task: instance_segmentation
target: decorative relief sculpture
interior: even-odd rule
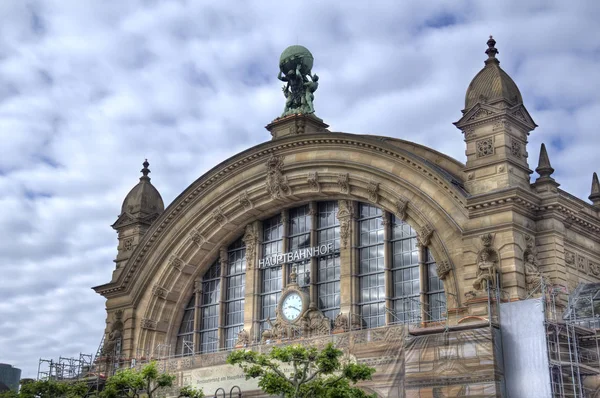
[[[221,226],[225,225],[227,222],[227,218],[224,214],[222,209],[220,205],[212,212],[212,217],[215,222]]]
[[[197,230],[193,229],[190,233],[190,237],[191,241],[200,247],[206,242],[206,240],[203,235],[200,234]]]
[[[589,272],[595,276],[596,276],[600,275],[600,269],[599,265],[591,260],[589,260],[588,264]]]
[[[578,254],[577,257],[577,268],[579,271],[587,274],[586,260],[585,257],[582,256]]]
[[[239,205],[245,209],[245,210],[249,210],[253,208],[253,205],[249,198],[247,191],[244,191],[239,195],[238,200]]]
[[[278,79],[286,83],[282,88],[283,93],[286,98],[286,104],[282,117],[294,114],[310,114],[315,112],[313,105],[314,93],[318,87],[318,76],[312,73],[312,69],[314,58],[308,49],[302,46],[297,45],[293,45],[284,50],[280,58]]]
[[[347,173],[342,173],[338,175],[338,184],[340,188],[340,192],[344,194],[346,194],[350,193],[349,178],[349,174]]]
[[[246,331],[243,329],[238,332],[237,339],[235,346],[236,348],[249,346],[250,342],[250,334]]]
[[[521,144],[517,141],[513,139],[511,142],[511,146],[510,151],[511,149],[511,154],[516,157],[519,158],[521,157],[521,152],[522,152],[521,148]]]
[[[177,270],[181,271],[184,265],[184,261],[179,258],[175,256],[171,256],[169,260],[169,265],[177,269]]]
[[[574,253],[569,251],[565,251],[565,262],[569,265],[573,267],[575,267],[575,255]]]
[[[491,111],[481,108],[475,112],[468,120],[469,121],[481,119],[487,116],[491,116],[493,114]]]
[[[348,317],[345,313],[341,312],[339,312],[334,321],[333,331],[331,332],[336,333],[341,333],[346,332],[350,330],[349,318]]]
[[[156,330],[157,326],[157,322],[154,320],[146,318],[143,318],[141,321],[141,328],[144,329],[152,330]]]
[[[398,198],[396,202],[396,211],[395,213],[397,217],[398,218],[403,221],[406,221],[407,217],[408,201],[406,201],[400,198]]]
[[[311,303],[302,320],[302,334],[304,337],[308,337],[325,336],[330,334],[331,326],[331,322],[329,318],[325,317],[321,311],[317,308],[315,303]]]
[[[379,183],[371,182],[368,183],[367,189],[369,200],[374,203],[378,203],[379,201]]]
[[[102,351],[104,355],[120,354],[115,352],[115,350],[123,335],[124,325],[122,320],[123,312],[122,310],[117,310],[114,314],[114,320],[110,328],[110,330],[106,339],[103,346]]]
[[[447,276],[448,276],[452,269],[450,262],[447,260],[443,260],[436,263],[436,272],[438,276],[439,279],[444,280],[445,280]]]
[[[242,239],[246,247],[246,266],[248,270],[253,269],[255,261],[257,245],[258,245],[258,235],[256,232],[254,224],[248,224],[246,227],[245,233]]]
[[[346,200],[339,200],[338,203],[338,210],[337,217],[340,223],[340,240],[343,249],[347,248],[350,236],[350,229],[352,217],[352,211],[351,202]]]
[[[126,251],[131,251],[133,248],[133,238],[132,237],[124,239],[123,244],[123,250]]]
[[[165,288],[157,284],[155,284],[152,289],[152,292],[154,296],[161,298],[166,298],[168,294],[168,290]]]
[[[498,252],[492,247],[493,235],[489,233],[482,236],[481,240],[484,247],[479,253],[477,259],[477,272],[475,281],[473,283],[473,287],[478,291],[485,291],[491,288],[495,288],[497,285],[499,258]]]
[[[426,223],[418,229],[417,236],[417,240],[420,245],[424,247],[425,247],[429,246],[431,238],[433,234],[434,230],[432,226],[428,223]]]
[[[291,189],[288,183],[287,176],[283,175],[284,156],[273,155],[267,160],[267,177],[266,184],[267,190],[273,199],[280,199],[284,196],[291,194]]]
[[[486,139],[480,140],[476,142],[477,153],[477,157],[481,157],[490,156],[494,154],[493,138],[488,138]]]
[[[315,170],[315,172],[310,172],[308,175],[307,182],[311,190],[316,192],[320,192],[320,185],[318,181],[318,174]]]

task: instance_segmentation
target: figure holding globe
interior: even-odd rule
[[[318,87],[318,76],[312,75],[313,57],[309,50],[302,46],[295,45],[287,48],[282,53],[280,58],[278,79],[286,83],[282,88],[282,90],[286,98],[286,105],[282,117],[294,114],[307,114],[314,113],[314,108],[313,103],[314,97],[314,93]]]

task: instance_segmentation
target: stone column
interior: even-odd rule
[[[262,302],[260,294],[262,290],[261,282],[262,272],[257,262],[264,257],[263,248],[263,223],[260,221],[255,222],[257,235],[257,243],[256,258],[257,258],[254,271],[253,291],[251,303],[253,333],[251,335],[256,341],[260,341],[260,325],[259,321]]]
[[[253,328],[255,327],[257,316],[256,317],[257,297],[260,286],[260,277],[258,268],[259,244],[259,227],[257,221],[246,226],[245,233],[242,239],[246,248],[246,269],[245,290],[244,323],[244,329],[251,337],[254,340]]]
[[[340,224],[340,312],[348,314],[356,313],[357,309],[353,307],[355,293],[354,278],[356,271],[353,259],[355,257],[353,252],[356,245],[356,236],[355,238],[356,229],[354,226],[354,202],[346,200],[340,200],[338,203],[338,212],[337,217]],[[351,320],[351,315],[348,320]]]
[[[312,257],[310,261],[310,298],[311,302],[317,305],[318,291],[318,287],[317,283],[318,279],[318,257]],[[308,205],[310,206],[309,213],[311,217],[310,242],[311,247],[315,247],[317,245],[318,239],[317,225],[318,221],[318,207],[317,203],[313,201]]]
[[[226,314],[226,282],[227,264],[228,266],[227,257],[227,248],[223,247],[220,250],[219,263],[220,261],[220,287],[219,316],[219,329],[218,333],[219,343],[219,348],[224,347],[225,343],[225,335],[224,331]]]

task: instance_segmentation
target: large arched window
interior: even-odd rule
[[[340,301],[343,294],[352,299],[352,313],[360,316],[363,328],[374,328],[396,323],[440,321],[445,315],[446,307],[443,284],[437,275],[435,259],[429,249],[418,245],[416,231],[406,222],[372,204],[354,203],[355,218],[352,222],[356,238],[349,238],[350,244],[342,250],[348,250],[346,257],[341,256],[339,210],[339,201],[320,201],[288,209],[273,217],[262,221],[261,246],[257,252],[263,265],[249,271],[259,280],[252,288],[258,308],[246,309],[246,313],[253,313],[259,330],[252,338],[259,338],[261,331],[269,328],[269,319],[274,319],[284,283],[283,276],[287,274],[288,284],[292,269],[296,268],[298,284],[306,288],[311,298],[326,317],[333,321],[340,311]],[[195,352],[206,353],[234,347],[240,330],[244,327],[246,266],[246,247],[241,237],[221,254],[227,258],[218,259],[202,277],[200,293],[192,296],[185,309],[182,322],[177,335],[176,355],[188,355]],[[328,247],[327,254],[318,254],[311,258],[301,257],[294,262],[285,264],[283,252],[292,252],[313,246]],[[340,281],[341,269],[346,269],[351,282],[343,287]],[[342,258],[347,258],[351,263],[341,264]]]

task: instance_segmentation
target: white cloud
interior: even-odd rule
[[[204,172],[231,155],[271,137],[262,127],[282,112],[284,102],[276,76],[279,53],[288,45],[298,43],[308,46],[316,57],[314,71],[321,79],[315,102],[318,115],[331,125],[333,130],[393,136],[425,144],[464,161],[464,145],[461,133],[450,124],[459,119],[468,83],[483,65],[486,36],[494,33],[502,65],[521,88],[526,106],[540,127],[531,134],[529,166],[536,167],[540,142],[546,142],[561,187],[578,196],[588,197],[592,171],[600,171],[595,151],[600,145],[597,130],[600,120],[599,76],[600,30],[600,3],[590,1],[422,2],[291,2],[259,1],[250,2],[138,1],[118,2],[57,0],[51,1],[6,0],[0,3],[0,216],[0,272],[0,359],[24,369],[24,376],[35,377],[38,358],[95,353],[104,327],[104,300],[88,288],[110,280],[117,237],[111,229],[127,191],[136,183],[144,157],[150,160],[153,180],[167,204]]]

